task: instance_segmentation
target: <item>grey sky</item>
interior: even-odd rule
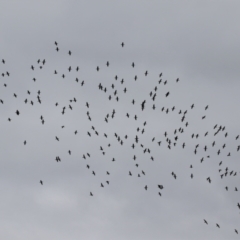
[[[240,81],[240,60],[239,1],[52,1],[0,1],[0,60],[5,58],[6,64],[0,63],[0,73],[10,72],[10,77],[0,77],[0,97],[4,102],[0,107],[0,181],[1,201],[0,238],[6,240],[40,239],[53,240],[77,239],[98,240],[213,239],[240,239],[233,229],[240,231],[239,210],[237,206],[240,192],[233,189],[239,186],[239,154],[236,150],[240,140],[234,139],[239,133],[240,114],[238,110]],[[184,127],[184,133],[178,135],[177,146],[173,147],[174,130]],[[227,127],[214,137],[214,124]],[[151,100],[149,93],[158,87],[156,101]],[[172,142],[170,151],[164,136],[166,130]],[[187,112],[185,123],[181,122],[180,109]],[[140,140],[135,149],[131,147],[137,134]],[[40,69],[37,59],[46,60],[46,64]],[[98,89],[99,82],[108,89],[106,93]],[[158,195],[158,183],[163,185],[162,196]],[[118,134],[123,141],[122,147],[113,134]],[[141,112],[141,102],[146,99],[146,109]],[[142,130],[146,120],[145,133],[137,132],[138,127]],[[225,172],[227,166],[229,173],[221,179],[220,174]],[[163,72],[162,83],[158,84],[160,72]],[[169,114],[161,111],[162,107],[169,108]],[[59,53],[55,49],[54,41],[58,41]],[[192,133],[199,134],[199,139],[191,138]],[[228,175],[232,170],[238,173],[235,177]],[[195,144],[199,144],[198,153],[194,154]],[[151,153],[143,153],[144,148],[151,148]],[[38,89],[42,103],[37,102]],[[210,176],[212,181],[210,185],[205,179]],[[41,123],[40,115],[44,116],[45,124]],[[98,131],[99,137],[93,132],[92,126]],[[171,172],[176,172],[177,180],[172,177]],[[115,117],[110,118],[114,108],[116,112]],[[88,153],[92,155],[86,159],[81,158]],[[61,162],[55,162],[56,156],[60,156]],[[89,111],[92,121],[88,121],[87,112]],[[108,124],[103,120],[109,114]],[[119,102],[113,93],[116,89]],[[104,148],[105,156],[100,150],[100,146]],[[15,113],[17,109],[21,112],[18,117]],[[75,97],[77,102],[68,102]],[[65,114],[60,113],[65,105]],[[156,141],[162,141],[160,148]],[[151,109],[155,102],[156,110]],[[214,140],[217,146],[211,147]],[[209,149],[204,152],[205,144]],[[32,72],[31,64],[36,68]],[[95,71],[98,65],[101,71]],[[170,96],[164,96],[170,90]],[[221,148],[226,142],[226,149]],[[43,186],[38,182],[43,179]],[[122,92],[126,86],[127,93]],[[135,113],[139,119],[134,120]],[[207,226],[203,219],[209,221]],[[115,89],[110,88],[113,82]],[[128,112],[131,118],[125,117]],[[187,146],[182,148],[183,141]],[[217,155],[218,148],[222,153]],[[91,169],[85,168],[88,163]],[[102,182],[105,188],[99,187]],[[76,72],[77,65],[81,69]],[[89,110],[85,102],[90,104]],[[207,104],[209,109],[203,110]],[[144,76],[146,69],[149,74]],[[81,87],[82,80],[86,83]],[[73,55],[68,55],[70,49]],[[106,66],[108,60],[111,66]],[[68,71],[70,65],[73,71]],[[54,69],[59,73],[54,75]],[[119,83],[124,78],[124,84]],[[110,94],[113,100],[108,100]],[[28,103],[23,103],[27,97]],[[127,133],[128,139],[123,138]],[[131,103],[135,99],[135,106]]]

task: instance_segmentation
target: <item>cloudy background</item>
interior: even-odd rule
[[[5,240],[42,239],[50,240],[77,239],[95,240],[196,239],[240,239],[233,229],[240,231],[240,217],[237,205],[240,195],[233,189],[239,186],[239,175],[220,178],[219,169],[239,172],[239,154],[236,150],[240,140],[234,140],[239,133],[240,50],[239,11],[240,1],[53,1],[0,1],[0,58],[7,62],[0,65],[1,74],[9,72],[11,76],[1,76],[0,97],[4,102],[0,107],[0,193],[0,238]],[[176,146],[169,150],[164,135],[166,130],[173,143],[174,130],[184,127],[184,133],[180,134]],[[153,102],[148,94],[157,86],[156,110],[152,109]],[[214,124],[225,126],[226,130],[214,136]],[[180,109],[189,111],[183,124],[178,113]],[[130,148],[137,134],[140,140],[135,149]],[[114,136],[114,132],[118,134],[124,142],[122,147]],[[159,75],[162,71],[162,81],[169,81],[166,85],[158,84]],[[163,184],[162,197],[158,195],[158,184]],[[99,82],[107,89],[107,93],[98,90]],[[162,107],[173,108],[168,114],[161,111]],[[140,104],[146,99],[146,108],[142,113]],[[119,101],[112,95],[116,88],[118,92]],[[46,60],[45,65],[37,64],[37,59]],[[146,120],[145,133],[137,132],[138,127],[142,130]],[[88,152],[92,156],[86,160],[81,157]],[[151,148],[151,153],[143,153],[143,148]],[[54,41],[58,41],[59,53],[55,49]],[[199,139],[191,138],[192,133],[199,134]],[[196,143],[200,145],[195,156],[194,151]],[[42,103],[37,102],[38,89]],[[110,115],[108,123],[104,121],[106,114]],[[55,156],[60,156],[61,162],[55,162]],[[212,181],[210,185],[205,179],[210,176]],[[40,118],[41,114],[46,122],[42,125]],[[98,131],[99,137],[93,132],[92,126]],[[89,111],[92,121],[88,121],[87,111]],[[176,181],[171,174],[172,170],[177,176]],[[116,112],[115,117],[111,118],[113,108]],[[104,148],[105,156],[100,150],[100,146]],[[217,155],[217,149],[221,149],[221,155]],[[68,102],[75,97],[77,102]],[[60,113],[65,105],[65,114]],[[206,153],[203,149],[206,144],[208,148]],[[132,98],[136,101],[135,105],[131,104]],[[90,103],[90,108],[86,108],[86,102]],[[157,141],[163,141],[160,148]],[[20,115],[14,114],[18,108]],[[146,69],[150,74],[144,76]],[[215,139],[216,147],[211,145]],[[143,169],[147,175],[140,174]],[[68,73],[69,65],[73,70]],[[171,94],[164,98],[167,91]],[[183,141],[187,146],[182,149]],[[95,71],[98,65],[101,71]],[[189,108],[194,102],[195,108]],[[206,104],[210,108],[204,111]],[[130,67],[135,61],[135,68]],[[176,77],[181,80],[176,84]],[[226,149],[221,148],[226,142]],[[43,179],[43,186],[38,182]],[[53,75],[55,69],[59,74]],[[127,93],[122,92],[126,86]],[[134,120],[135,113],[139,119]],[[203,219],[209,221],[207,226]],[[106,67],[107,60],[111,65]],[[115,89],[110,88],[113,82]],[[125,117],[128,112],[131,118]],[[190,125],[185,127],[186,120]],[[85,168],[88,163],[91,169]],[[102,182],[105,188],[99,187]],[[36,68],[32,72],[31,65]],[[77,65],[81,69],[76,72]],[[68,55],[70,49],[73,55]],[[124,78],[124,84],[119,83]],[[113,100],[108,100],[110,94]],[[23,103],[27,97],[28,103]],[[69,109],[69,103],[74,110]],[[59,142],[54,139],[59,136]],[[222,161],[222,167],[217,166]],[[190,178],[192,172],[195,178]],[[148,190],[143,189],[148,184]],[[86,134],[89,130],[91,137]],[[127,133],[128,139],[123,138]],[[94,169],[96,176],[91,173]]]

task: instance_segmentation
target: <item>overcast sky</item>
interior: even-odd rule
[[[0,0],[0,98],[3,102],[0,106],[0,188],[1,195],[0,208],[0,238],[6,240],[44,239],[49,240],[97,240],[218,239],[240,239],[240,210],[237,205],[240,201],[239,154],[240,139],[235,140],[240,131],[239,126],[240,118],[239,107],[240,71],[239,64],[240,60],[239,1],[122,1],[6,1]],[[146,99],[145,110],[141,111],[141,103]],[[150,92],[157,94],[155,101],[150,96]],[[98,89],[100,83],[106,91]],[[60,156],[61,162],[55,160],[56,156]],[[214,135],[220,127],[225,128]],[[197,154],[193,153],[198,143]],[[55,40],[60,51],[56,51]],[[185,120],[181,121],[186,109]],[[116,113],[112,119],[113,108]],[[210,176],[211,184],[206,180]],[[42,125],[41,115],[45,121]],[[176,173],[176,178],[171,173]]]

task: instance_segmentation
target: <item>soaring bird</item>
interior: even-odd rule
[[[144,100],[141,105],[142,109],[143,112],[145,106],[146,100]]]

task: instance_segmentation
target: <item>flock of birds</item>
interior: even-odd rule
[[[142,113],[151,106],[152,111],[160,111],[166,114],[176,111],[179,117],[179,127],[173,130],[173,134],[166,130],[162,133],[160,137],[153,136],[149,145],[153,144],[160,148],[165,147],[170,150],[180,145],[182,149],[186,148],[187,142],[181,142],[181,136],[186,134],[186,130],[189,124],[188,119],[188,112],[195,108],[195,104],[191,104],[187,109],[178,109],[174,106],[170,107],[163,106],[158,109],[158,89],[168,85],[168,81],[163,79],[163,74],[160,72],[156,85],[147,97],[141,99],[141,102],[134,99],[129,103]],[[112,136],[102,131],[98,131],[96,127],[92,125],[90,130],[86,131],[86,137],[90,137],[103,135],[107,139],[112,137],[116,139],[120,146],[125,145],[133,150],[133,158],[136,168],[141,167],[137,161],[137,154],[141,148],[142,153],[149,156],[152,162],[156,159],[151,153],[151,147],[147,147],[143,144],[142,140],[146,131],[147,120],[143,120],[142,127],[137,127],[134,138],[127,134],[123,137],[121,133],[114,132]],[[210,145],[206,145],[196,144],[193,150],[193,154],[197,156],[201,154],[197,151],[202,148],[205,154],[211,148],[215,148],[216,155],[225,154],[227,158],[231,156],[231,152],[224,150],[227,144],[225,142],[221,147],[217,146],[219,136],[227,138],[228,134],[225,126],[215,124],[212,129],[204,133],[192,133],[191,136],[192,139],[204,138],[211,134],[214,139]],[[111,85],[106,86],[105,82],[96,83],[96,89],[104,93],[107,101],[112,101],[119,102],[121,100],[118,92],[123,91],[126,95],[128,92],[124,79],[120,79],[119,75],[115,75],[112,81]],[[228,177],[234,177],[238,174],[236,170],[231,169],[227,166],[223,169],[221,168],[222,164],[227,162],[220,161],[218,172],[221,179]],[[74,105],[79,99],[72,97],[67,104],[60,109],[61,115],[67,114],[67,109],[74,110]],[[36,64],[29,66],[33,74],[38,68],[42,69],[47,62],[44,58],[43,60],[38,59]],[[110,114],[109,112],[105,117],[103,121],[107,124],[111,119],[115,118],[117,111],[115,107]],[[90,103],[86,101],[86,112],[87,120],[92,124],[93,120],[90,112],[91,108]],[[36,104],[35,100],[29,100],[32,91],[27,90],[27,96],[23,102],[32,105]],[[131,177],[135,176],[140,177],[145,176],[145,170],[141,170],[136,175],[130,169],[127,174]],[[128,111],[124,117],[128,119],[133,119],[138,122],[142,120],[136,113],[133,117]],[[164,190],[163,183],[156,183],[157,194],[161,197]],[[53,69],[53,74],[59,76],[63,79],[67,77],[67,73],[62,73],[57,69]],[[97,173],[97,170],[89,170],[93,168],[88,160],[86,167],[94,177]],[[38,90],[36,97],[37,104],[42,104],[41,90]],[[76,77],[75,80],[83,89],[88,82],[81,80]],[[75,71],[77,74],[81,69],[78,67],[68,66],[68,72]],[[101,144],[99,147],[101,154],[105,157],[107,151]],[[84,160],[91,159],[91,153],[84,153],[82,157]],[[104,189],[105,184],[109,185],[111,181],[107,180],[98,184]],[[200,163],[203,163],[205,159],[210,158],[210,155],[200,156]],[[5,78],[9,77],[11,73],[5,70],[1,75]],[[168,89],[162,97],[167,98],[171,97],[171,93]],[[62,162],[62,157],[56,155],[55,162]],[[21,116],[21,109],[15,109],[16,116]],[[60,51],[58,43],[55,41],[55,49],[58,53]],[[40,119],[43,126],[45,123],[45,118],[41,114]],[[209,175],[205,180],[211,185],[212,179]],[[7,61],[2,58],[2,68],[7,65]],[[4,104],[10,99],[0,99],[0,104]],[[177,174],[173,170],[171,174],[174,179],[177,179]],[[236,151],[240,151],[240,142],[236,143]],[[147,191],[149,187],[147,184],[143,186],[143,191]],[[7,117],[7,121],[12,122],[16,118]],[[61,137],[55,135],[55,140],[59,142]],[[205,113],[201,118],[202,122],[207,117]],[[136,74],[133,79],[135,83],[138,79],[138,77]],[[106,67],[109,68],[111,63],[107,60]],[[100,72],[100,68],[98,65],[94,71]],[[146,77],[149,73],[146,71],[141,74]],[[180,81],[178,77],[174,83],[178,85]],[[106,175],[108,176],[112,173],[106,169]],[[89,196],[94,197],[94,192],[90,191]],[[36,82],[38,80],[34,75],[32,81]],[[55,101],[55,107],[59,108],[59,103]],[[240,203],[238,202],[235,207],[240,209]],[[130,67],[135,68],[135,64],[133,61]],[[18,97],[18,93],[13,93],[14,98]],[[204,110],[207,113],[209,106],[207,105]],[[72,155],[72,150],[68,149],[68,154]],[[208,225],[208,221],[203,218],[203,222]],[[216,222],[216,227],[220,229],[220,224]],[[39,184],[44,185],[44,181],[41,179]],[[239,134],[235,138],[236,142],[239,140]],[[72,53],[69,49],[68,54],[70,58]],[[113,140],[106,146],[111,147]],[[75,130],[73,134],[77,135],[79,131]],[[22,144],[27,145],[27,138]],[[237,186],[234,186],[234,191],[238,191]],[[2,86],[8,87],[6,81]],[[193,169],[193,164],[191,164],[189,169]],[[194,178],[193,172],[189,178]],[[230,188],[226,186],[225,188],[227,192]],[[124,48],[124,43],[121,43],[121,47]],[[238,234],[238,230],[234,229],[235,233]],[[62,124],[61,129],[66,128]],[[113,157],[112,162],[117,161]]]

